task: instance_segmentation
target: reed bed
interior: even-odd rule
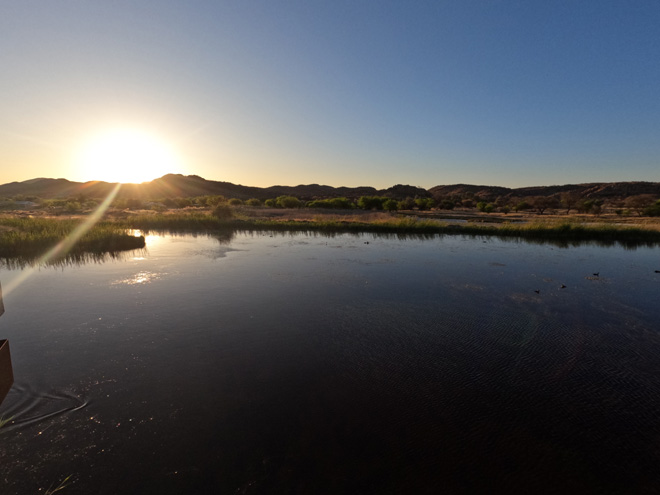
[[[13,258],[32,259],[40,257],[68,239],[83,220],[77,219],[35,218],[27,217],[6,217],[0,219],[0,258]],[[144,237],[130,235],[123,226],[110,222],[103,222],[94,225],[81,236],[76,242],[69,246],[55,257],[74,256],[79,256],[84,253],[103,253],[143,248],[145,244]]]
[[[400,215],[327,215],[317,215],[310,219],[273,218],[234,216],[220,218],[204,211],[179,213],[134,215],[121,218],[106,218],[93,226],[66,252],[66,256],[79,257],[85,253],[99,254],[143,248],[145,244],[144,237],[131,235],[128,231],[134,228],[146,233],[152,231],[189,233],[208,232],[264,231],[277,232],[361,233],[375,233],[405,235],[462,235],[480,237],[493,236],[542,242],[569,243],[587,241],[606,243],[618,243],[631,246],[638,244],[655,245],[660,244],[660,229],[657,224],[649,225],[620,225],[609,223],[587,223],[571,220],[549,220],[526,223],[478,224],[473,223],[451,224],[434,219]],[[0,219],[0,258],[36,259],[68,237],[82,221],[81,219],[6,217]]]
[[[343,233],[443,234],[448,235],[490,236],[514,238],[571,240],[580,241],[612,241],[652,243],[660,243],[660,230],[657,225],[618,225],[610,223],[586,223],[569,220],[550,220],[524,223],[477,224],[473,223],[460,224],[450,224],[439,220],[409,216],[375,215],[370,217],[360,216],[317,215],[308,219],[241,217],[235,217],[219,219],[205,212],[175,214],[134,216],[117,221],[123,227],[147,231],[195,232],[213,230],[266,231],[285,231],[296,232],[309,231]]]

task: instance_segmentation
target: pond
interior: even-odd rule
[[[111,258],[32,269],[6,266],[0,271],[6,313],[0,320],[0,337],[10,341],[16,383],[0,407],[0,416],[14,419],[0,429],[0,493],[43,493],[71,476],[63,493],[408,493],[431,492],[454,493],[635,493],[660,491],[660,303],[660,248],[583,245],[567,247],[484,238],[445,237],[401,238],[394,236],[243,233],[225,236],[149,235],[146,249]]]

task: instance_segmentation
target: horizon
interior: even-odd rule
[[[366,184],[362,184],[357,186],[333,185],[316,182],[293,184],[272,184],[268,186],[257,186],[250,184],[239,184],[221,180],[210,179],[194,174],[185,174],[167,173],[162,176],[157,177],[151,180],[138,183],[130,182],[120,182],[121,185],[138,185],[148,184],[156,180],[162,179],[169,175],[176,175],[186,177],[195,176],[207,181],[228,183],[244,187],[253,187],[265,189],[272,187],[301,187],[317,185],[323,187],[341,188],[343,187],[350,188],[369,187],[378,190],[385,190],[398,185],[418,187],[429,190],[435,187],[468,186],[491,188],[522,189],[541,187],[560,187],[573,185],[578,186],[597,184],[636,183],[658,183],[659,181],[649,181],[645,180],[633,181],[594,181],[574,183],[562,183],[543,185],[534,184],[514,187],[491,184],[467,183],[463,182],[447,184],[438,184],[429,187],[425,187],[414,184],[406,183],[400,183],[394,184],[384,187],[378,187]],[[21,183],[38,180],[65,180],[69,182],[78,184],[103,183],[114,185],[119,183],[99,180],[81,181],[76,181],[68,179],[64,177],[36,177],[31,179],[27,179],[23,181],[11,181],[7,183],[0,183],[0,187],[6,185],[14,183]]]
[[[219,4],[203,1],[183,4],[170,0],[157,3],[112,2],[71,5],[41,1],[11,4],[0,22],[0,39],[13,50],[0,53],[6,77],[2,84],[6,107],[0,116],[1,184],[38,178],[63,177],[75,182],[93,181],[142,183],[172,172],[256,187],[315,184],[383,189],[402,183],[428,189],[438,185],[467,184],[509,188],[611,182],[660,182],[660,105],[657,100],[660,6],[657,2],[557,4],[477,1],[469,4],[352,2]]]

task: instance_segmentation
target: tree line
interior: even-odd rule
[[[156,200],[145,200],[133,198],[116,198],[110,206],[120,210],[132,210],[149,209],[159,211],[171,209],[233,207],[242,206],[276,208],[311,208],[335,210],[357,209],[394,212],[404,210],[416,210],[423,211],[432,210],[475,209],[484,213],[534,212],[540,216],[548,212],[569,214],[573,211],[579,213],[600,215],[606,205],[619,215],[660,216],[660,200],[650,194],[641,194],[611,201],[607,204],[602,199],[584,198],[576,193],[566,192],[556,196],[531,196],[522,198],[508,197],[498,197],[490,201],[485,201],[468,194],[461,197],[452,196],[420,197],[397,199],[385,196],[364,196],[354,199],[344,197],[317,199],[305,201],[293,196],[285,195],[263,201],[254,197],[246,200],[235,198],[226,198],[220,195],[211,195],[191,197],[163,198]],[[44,209],[54,213],[74,213],[92,210],[98,206],[100,200],[80,194],[73,197],[58,199],[41,199],[37,197],[20,195],[10,198],[0,198],[0,209],[8,210],[22,208]]]

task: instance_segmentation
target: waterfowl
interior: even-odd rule
[[[561,289],[566,288],[566,285],[563,284],[562,283],[560,287]]]
[[[534,290],[535,293],[540,294],[540,290]]]
[[[595,273],[592,274],[594,275],[592,276],[599,277],[599,272]]]

